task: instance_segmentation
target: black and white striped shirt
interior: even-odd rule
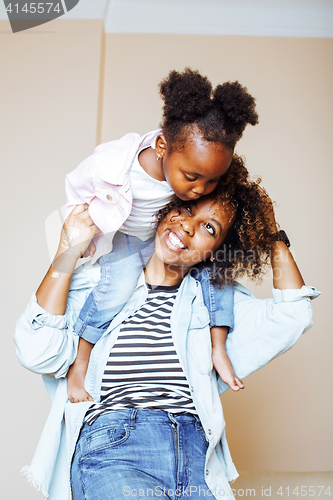
[[[148,296],[145,303],[130,317],[123,322],[117,339],[111,350],[103,376],[101,391],[101,402],[94,405],[87,412],[85,421],[92,424],[100,414],[109,411],[131,408],[148,408],[161,409],[174,413],[184,412],[197,413],[191,396],[188,383],[179,361],[172,339],[170,321],[171,313],[176,297],[179,286],[164,287],[160,286],[153,288],[148,284]]]

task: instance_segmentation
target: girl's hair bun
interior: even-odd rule
[[[174,70],[170,72],[168,76],[159,84],[160,93],[164,101],[164,106],[163,110],[164,118],[167,122],[171,120],[181,120],[185,122],[192,122],[207,112],[212,106],[212,101],[211,96],[212,90],[212,86],[208,79],[200,74],[200,73],[189,68],[185,68],[185,70],[181,73]]]
[[[246,87],[242,86],[238,81],[233,82],[226,82],[223,84],[216,87],[213,93],[213,99],[214,105],[220,109],[225,114],[231,128],[240,136],[241,136],[247,124],[256,125],[258,122],[258,115],[255,109],[255,100],[252,95],[249,94]]]
[[[164,101],[163,116],[161,127],[168,144],[169,152],[183,148],[188,136],[193,130],[200,133],[205,140],[220,144],[229,149],[233,149],[240,138],[247,124],[254,125],[258,123],[258,116],[255,109],[255,99],[248,93],[247,88],[240,85],[238,81],[225,83],[216,87],[213,92],[211,82],[197,71],[186,67],[182,73],[174,70],[159,84],[160,93]]]

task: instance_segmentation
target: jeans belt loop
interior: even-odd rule
[[[129,418],[129,428],[131,429],[135,429],[135,421],[137,413],[137,408],[133,408],[131,411]]]

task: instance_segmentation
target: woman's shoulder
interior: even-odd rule
[[[233,288],[235,296],[239,296],[240,299],[244,298],[244,296],[249,296],[247,297],[255,298],[255,295],[243,285],[240,283],[236,281],[233,281]]]

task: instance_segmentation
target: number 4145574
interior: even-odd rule
[[[26,3],[20,8],[18,3],[14,4],[10,3],[6,9],[6,11],[10,13],[14,12],[18,13],[23,12],[32,14],[37,13],[41,14],[46,13],[50,13],[52,8],[52,12],[62,13],[62,8],[60,7],[60,3],[55,4],[54,2],[39,2],[37,3]]]

